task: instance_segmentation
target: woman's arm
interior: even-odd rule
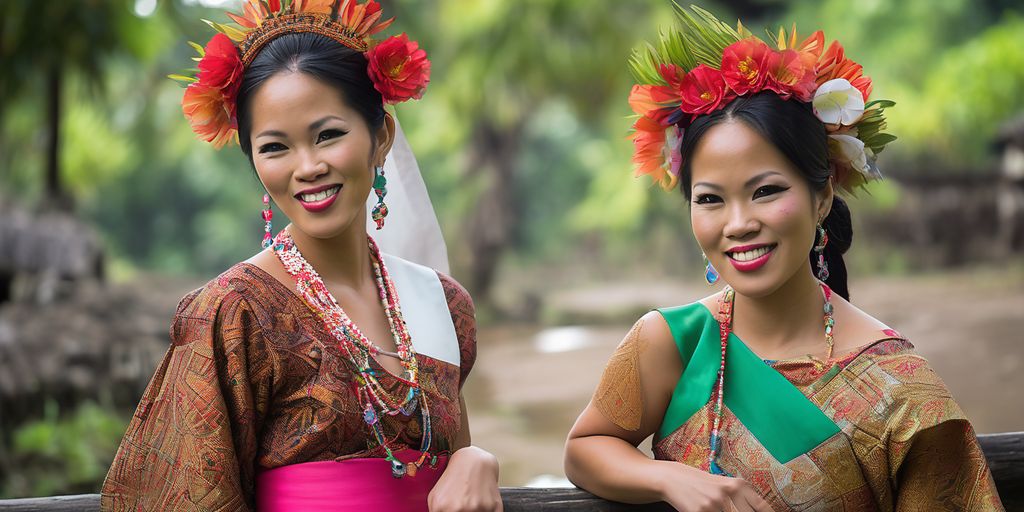
[[[970,424],[963,419],[944,422],[916,433],[899,467],[895,480],[896,508],[897,512],[955,511],[999,512],[1003,509],[984,455]]]
[[[460,349],[460,370],[459,374],[460,428],[451,444],[452,454],[449,459],[447,467],[428,497],[428,504],[430,512],[490,512],[503,510],[498,486],[498,463],[494,455],[478,447],[472,446],[468,411],[461,390],[475,362],[477,341],[476,336],[475,309],[470,295],[459,283],[449,276],[439,272],[438,276],[443,288],[456,332]]]
[[[101,510],[213,509],[224,510],[247,510],[254,506],[255,459],[260,419],[259,389],[263,380],[252,378],[249,363],[258,343],[250,343],[256,323],[248,303],[235,294],[209,286],[182,301],[171,329],[172,344],[147,388],[129,425],[102,488]]]
[[[468,416],[464,398],[460,394],[461,418],[461,427],[452,446],[454,451],[443,474],[428,497],[428,504],[430,512],[467,512],[472,511],[489,512],[502,510],[502,503],[498,487],[498,462],[494,455],[478,447],[471,445],[471,439]]]
[[[730,510],[730,506],[741,511],[772,510],[746,482],[738,479],[715,476],[676,462],[652,460],[636,447],[659,428],[673,391],[682,371],[681,360],[673,338],[663,317],[658,312],[650,312],[637,322],[610,359],[593,398],[570,431],[566,446],[565,473],[574,484],[604,498],[625,503],[647,503],[664,501],[681,511]]]

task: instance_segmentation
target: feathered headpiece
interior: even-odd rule
[[[696,117],[725,108],[733,99],[768,90],[782,98],[811,103],[815,114],[825,125],[829,134],[828,149],[834,177],[840,189],[850,192],[881,175],[875,163],[876,154],[897,137],[883,132],[886,126],[883,110],[895,104],[887,100],[868,101],[872,87],[871,79],[864,75],[860,65],[846,58],[842,45],[835,40],[826,50],[823,33],[819,30],[800,42],[795,27],[788,33],[781,27],[777,34],[768,33],[771,45],[754,36],[739,23],[734,30],[703,9],[692,5],[689,11],[676,5],[681,26],[662,33],[657,44],[635,50],[630,60],[630,67],[636,81],[629,96],[630,105],[638,117],[633,126],[634,162],[637,176],[649,175],[665,189],[672,189],[677,182],[682,162],[689,155],[680,155],[679,148],[684,131]]]
[[[190,75],[169,75],[187,86],[182,102],[183,111],[195,133],[218,148],[237,137],[236,99],[244,70],[267,43],[282,34],[306,32],[323,35],[365,55],[368,61],[367,73],[386,103],[393,104],[422,96],[429,80],[430,64],[425,52],[403,34],[378,42],[371,37],[389,26],[394,18],[382,20],[381,6],[375,1],[369,0],[361,4],[354,0],[244,0],[242,14],[226,13],[235,22],[224,24],[203,20],[218,32],[204,47],[194,43],[188,43],[198,51],[198,69],[190,70]]]

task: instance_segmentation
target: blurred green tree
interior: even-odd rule
[[[71,198],[63,183],[60,168],[61,158],[60,153],[65,90],[68,74],[78,74],[92,87],[102,87],[104,80],[103,66],[109,56],[132,48],[125,40],[125,28],[135,20],[128,1],[89,0],[70,2],[58,0],[8,0],[0,4],[0,53],[5,69],[0,76],[0,119],[11,102],[22,100],[25,94],[41,90],[45,106],[46,158],[44,179],[46,203],[70,210]]]

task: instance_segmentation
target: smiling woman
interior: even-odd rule
[[[379,229],[387,217],[385,165],[396,137],[396,123],[383,105],[421,96],[430,72],[425,53],[403,35],[377,43],[369,36],[387,27],[376,2],[296,0],[289,3],[248,0],[243,15],[228,14],[238,25],[213,25],[220,31],[201,53],[198,76],[190,79],[182,106],[196,134],[220,147],[236,138],[266,190],[264,250],[233,267],[181,300],[171,328],[172,344],[138,406],[102,489],[102,508],[112,510],[379,510],[388,511],[501,510],[495,457],[472,445],[461,389],[476,357],[473,301],[455,280],[433,269],[382,252],[367,231],[367,202],[372,190],[378,201],[371,214]],[[271,199],[292,222],[275,236],[271,235]]]
[[[901,335],[851,304],[842,256],[852,241],[851,215],[837,192],[848,191],[880,177],[873,158],[894,137],[880,132],[885,126],[882,110],[893,102],[867,102],[872,83],[835,41],[826,51],[820,30],[798,44],[797,34],[782,30],[772,46],[695,8],[693,12],[680,9],[683,32],[667,32],[653,50],[636,52],[632,65],[639,80],[629,99],[638,116],[634,138],[639,173],[654,176],[669,190],[679,183],[688,202],[692,231],[705,256],[709,284],[721,278],[726,288],[695,303],[652,311],[639,320],[609,361],[594,397],[569,433],[565,459],[566,475],[579,486],[608,499],[633,503],[665,501],[680,511],[726,510],[975,511],[1003,510],[991,474],[970,423],[939,378]],[[635,447],[653,434],[653,461]]]

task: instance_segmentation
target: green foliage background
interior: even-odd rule
[[[508,260],[510,265],[557,264],[571,254],[614,265],[636,260],[637,251],[662,255],[643,259],[659,270],[675,267],[691,247],[679,196],[651,191],[648,183],[631,178],[626,97],[631,82],[625,63],[631,49],[674,21],[669,2],[594,2],[583,0],[547,0],[526,4],[496,0],[396,0],[385,6],[399,18],[394,31],[409,31],[428,51],[434,63],[431,87],[422,101],[399,106],[398,113],[419,159],[452,251],[456,273],[466,265],[465,219],[488,182],[486,175],[466,168],[474,129],[484,120],[500,128],[522,123],[525,127],[516,164],[515,196],[520,217]],[[47,23],[42,16],[26,16],[26,0],[4,3],[4,60],[14,64],[13,73],[5,73],[0,142],[0,190],[30,206],[42,201],[43,106],[37,73],[51,44],[67,70],[60,159],[62,178],[81,211],[99,227],[114,258],[116,275],[129,275],[135,268],[208,277],[257,250],[260,231],[260,188],[242,155],[232,147],[217,152],[193,137],[179,111],[180,90],[164,76],[186,66],[192,51],[184,41],[206,41],[210,32],[199,18],[222,19],[221,11],[188,2],[161,2],[154,14],[140,18],[129,0],[81,1],[81,10],[101,10],[105,18],[87,17],[96,34],[107,34],[87,52],[65,50],[81,47],[82,40],[11,42],[15,26]],[[991,166],[990,141],[999,124],[1024,108],[1024,55],[1019,44],[1024,18],[1015,2],[930,1],[866,2],[793,0],[768,3],[768,18],[744,20],[752,30],[795,21],[803,34],[820,27],[829,39],[838,37],[875,80],[875,97],[896,99],[898,106],[889,111],[891,130],[902,138],[880,162],[889,174],[913,170],[964,172]],[[730,23],[739,14],[710,2],[704,6]],[[55,10],[66,3],[50,1],[41,10]]]

